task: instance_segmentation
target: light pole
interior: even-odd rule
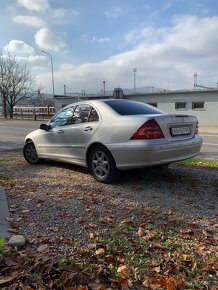
[[[53,67],[53,60],[51,54],[43,50],[40,51],[46,54],[50,57],[51,64],[51,68],[52,82],[53,97],[53,99],[55,95],[54,90],[54,82]]]
[[[134,95],[136,91],[136,76],[137,68],[136,67],[132,69],[134,73]]]
[[[105,97],[105,85],[106,81],[103,81],[103,91]]]

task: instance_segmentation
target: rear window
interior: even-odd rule
[[[154,108],[152,108],[143,103],[138,102],[134,102],[125,100],[108,100],[104,102],[108,105],[115,111],[119,114],[122,115],[129,115],[154,114],[161,114],[163,113]]]

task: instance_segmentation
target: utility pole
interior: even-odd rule
[[[103,81],[103,93],[105,97],[105,85],[106,81]]]
[[[134,73],[134,95],[136,92],[136,76],[137,68],[136,67],[132,69]]]
[[[197,73],[194,73],[194,90],[196,90],[197,86]]]

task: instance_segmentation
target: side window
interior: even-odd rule
[[[72,107],[64,109],[55,116],[54,117],[50,122],[49,125],[53,128],[61,126],[64,126],[72,124],[72,119],[74,108],[75,107]]]
[[[89,105],[78,105],[75,110],[73,116],[73,124],[75,124],[84,123],[88,121],[89,116],[92,109],[93,108]]]
[[[88,122],[92,122],[99,121],[99,117],[98,114],[94,108],[92,108],[90,113]]]

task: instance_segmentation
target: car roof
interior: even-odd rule
[[[149,109],[149,108],[155,112],[146,113],[146,115],[149,114],[154,114],[159,113],[157,114],[163,113],[161,114],[166,113],[152,106],[145,103],[133,100],[121,99],[112,99],[107,98],[109,99],[104,99],[86,100],[80,101],[73,103],[72,103],[64,108],[68,108],[72,106],[76,106],[85,104],[93,106],[96,109],[100,112],[103,110],[105,117],[110,115],[116,116],[127,115],[140,115],[138,114],[124,114],[120,113],[118,108],[119,108],[121,104],[122,107],[122,103],[131,104],[135,104],[145,106]],[[116,110],[116,105],[118,105],[117,109]],[[141,113],[142,116],[145,113]],[[128,107],[132,107],[131,105]]]
[[[109,99],[99,99],[91,100],[87,99],[89,100],[84,100],[73,103],[70,104],[65,107],[69,107],[73,105],[85,104],[89,103],[87,104],[93,104],[93,105],[97,104],[101,104],[105,103],[104,104],[108,102],[108,101],[119,102],[140,103],[140,102],[132,100],[122,99],[113,99],[107,98]]]

